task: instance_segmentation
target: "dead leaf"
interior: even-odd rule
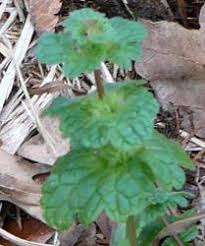
[[[84,229],[82,232],[82,233],[79,239],[77,244],[75,245],[78,246],[97,246],[96,241],[96,227],[94,223],[90,224],[87,228],[85,226],[81,225]]]
[[[55,155],[48,145],[40,135],[37,135],[33,137],[29,140],[23,144],[21,146],[18,151],[18,155],[19,155],[27,159],[37,162],[49,165],[53,165],[57,158],[68,153],[70,149],[69,142],[67,139],[63,139],[61,133],[59,129],[59,119],[55,118],[44,117],[41,122],[52,138],[55,144],[55,150],[56,154]]]
[[[205,138],[205,110],[205,83],[204,79],[205,75],[205,5],[201,8],[200,19],[200,30],[188,30],[176,23],[164,21],[158,22],[143,21],[150,32],[148,39],[143,42],[143,51],[144,51],[142,60],[136,64],[136,69],[137,73],[147,80],[151,81],[153,87],[159,100],[164,108],[169,110],[172,103],[175,106],[182,106],[193,111],[193,121],[196,130],[196,134],[201,137]]]
[[[69,85],[67,84],[65,84],[61,81],[54,81],[51,83],[49,83],[39,87],[35,88],[30,88],[29,91],[30,95],[41,95],[45,93],[53,93],[58,91],[60,92],[64,90],[69,88]]]
[[[0,150],[0,200],[8,201],[16,205],[21,208],[33,217],[38,219],[44,222],[40,205],[41,189],[41,185],[34,182],[32,178],[37,174],[49,172],[50,168],[48,166],[36,163],[34,164],[26,161],[16,156],[9,155],[7,152]]]
[[[29,8],[32,19],[35,24],[36,29],[39,33],[52,31],[55,27],[59,19],[59,18],[57,15],[62,5],[62,1],[61,3],[60,0],[28,0]]]
[[[67,231],[61,232],[59,234],[60,245],[63,246],[68,246],[66,245],[72,246],[76,245],[77,246],[81,246],[79,245],[86,246],[94,246],[96,245],[95,241],[96,231],[96,227],[94,223],[87,227],[81,224],[75,225],[73,225],[73,227]]]
[[[19,238],[24,239],[28,241],[32,241],[36,243],[45,243],[51,238],[54,233],[54,230],[48,227],[48,226],[41,222],[31,217],[27,217],[23,216],[22,219],[22,229],[20,229],[18,225],[16,220],[11,220],[7,222],[4,228],[7,231],[13,235],[17,236]],[[0,238],[0,243],[4,245],[5,246],[13,246],[16,245],[2,238]]]
[[[110,221],[106,214],[103,211],[103,214],[102,212],[98,218],[97,218],[96,222],[98,226],[99,227],[103,234],[106,238],[108,242],[110,242],[112,231],[113,227],[114,229],[115,223]]]

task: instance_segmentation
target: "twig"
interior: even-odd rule
[[[23,4],[22,0],[14,0],[14,4],[16,7],[19,17],[20,21],[23,22],[25,21],[25,17],[22,9],[23,8]]]
[[[137,246],[137,240],[136,227],[135,216],[132,215],[128,217],[126,225],[126,235],[129,241],[130,245],[131,246]]]
[[[178,246],[184,246],[179,237],[177,236],[179,235],[172,235],[172,236],[176,242]],[[165,225],[166,226],[170,225],[169,224],[165,218],[163,217],[161,218],[163,222]]]
[[[4,12],[6,8],[6,6],[8,2],[8,0],[4,0],[2,4],[0,6],[0,19],[1,19]]]
[[[103,83],[102,74],[100,69],[96,69],[94,72],[95,79],[97,90],[98,95],[99,99],[103,99],[103,98],[105,95],[104,87]]]
[[[187,228],[189,226],[195,223],[200,220],[205,218],[205,211],[203,211],[195,215],[185,219],[179,220],[175,222],[168,225],[159,232],[156,237],[154,241],[153,242],[153,246],[157,246],[159,241],[163,238],[167,236],[172,235],[172,236],[177,234],[181,232]]]
[[[188,27],[187,16],[185,6],[185,1],[183,0],[177,0],[178,2],[179,12],[182,18],[184,26],[187,27]]]
[[[129,7],[128,4],[127,0],[122,0],[123,5],[125,6],[126,10],[133,19],[135,20],[136,18],[134,14]]]
[[[45,140],[46,141],[53,152],[53,153],[56,157],[57,155],[55,147],[55,142],[47,131],[42,124],[37,112],[36,111],[32,102],[26,86],[20,70],[18,66],[15,64],[16,69],[21,85],[23,91],[29,104],[32,117],[35,121],[36,125],[38,128],[40,133],[41,133]]]
[[[164,5],[167,10],[169,14],[171,19],[174,19],[174,15],[172,11],[168,2],[166,1],[168,0],[161,0],[161,3]]]
[[[49,83],[37,88],[33,88],[29,89],[29,93],[32,95],[41,95],[45,93],[53,93],[58,91],[62,91],[62,90],[67,88],[71,88],[72,87],[67,84],[64,84],[62,80],[61,81],[57,80],[59,81],[54,81],[51,83]]]
[[[17,11],[15,10],[13,10],[10,15],[9,17],[2,27],[1,26],[0,33],[0,38],[4,33],[8,28],[9,28],[16,18],[17,14]]]
[[[190,138],[190,141],[195,144],[201,147],[201,148],[205,148],[205,142],[195,137],[191,137],[193,138]],[[189,133],[185,132],[187,131],[181,130],[180,129],[179,133],[182,138],[188,138],[189,137]]]
[[[106,81],[106,82],[110,83],[114,83],[115,82],[112,76],[109,71],[104,62],[101,63],[101,68],[102,74],[104,78]]]
[[[16,65],[20,65],[23,60],[31,40],[34,32],[34,28],[30,20],[30,17],[28,16],[23,28],[21,35],[16,45],[15,46],[15,50],[13,60],[17,61],[16,62]],[[13,85],[15,78],[16,72],[14,62],[11,62],[4,76],[1,81],[0,86],[0,112],[1,112],[6,99],[8,98],[13,87]]]

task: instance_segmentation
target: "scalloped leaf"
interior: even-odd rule
[[[112,44],[110,46],[108,54],[108,59],[114,63],[119,65],[126,69],[130,67],[131,65],[131,60],[137,60],[141,57],[142,51],[140,47],[140,42],[147,36],[147,32],[144,26],[141,22],[137,22],[131,21],[118,17],[115,17],[110,20],[110,22],[113,28],[117,34],[113,40]]]
[[[74,42],[73,43],[73,44],[67,52],[67,56],[66,57],[63,61],[63,68],[64,74],[73,78],[78,76],[82,73],[89,73],[95,70],[96,69],[100,68],[100,63],[105,60],[106,54],[106,52],[103,46],[103,44],[97,44],[89,42],[85,43],[83,43],[80,45]]]
[[[165,136],[155,131],[151,139],[145,141],[142,149],[140,153],[142,160],[148,164],[153,172],[156,178],[156,182],[161,186],[165,188],[171,190],[173,187],[177,189],[181,189],[185,181],[185,176],[184,172],[181,167],[184,167],[191,170],[195,170],[193,164],[189,157],[179,144],[173,141],[168,139]]]
[[[54,64],[63,63],[63,68],[64,74],[69,76],[73,78],[79,75],[83,72],[91,72],[95,69],[100,67],[100,62],[105,60],[105,56],[106,52],[103,45],[92,43],[90,42],[84,43],[80,45],[71,39],[69,32],[67,32],[60,34],[46,34],[42,35],[38,41],[38,45],[36,51],[37,56],[40,61],[44,63],[50,64]]]
[[[85,40],[89,40],[94,42],[101,43],[107,41],[111,41],[113,36],[117,35],[116,34],[114,30],[110,24],[108,18],[106,18],[104,13],[101,13],[89,8],[84,8],[79,10],[78,10],[71,13],[69,17],[65,22],[64,20],[64,26],[71,34],[73,39],[80,43],[84,42]]]
[[[38,44],[36,52],[38,58],[41,62],[49,64],[56,64],[60,63],[63,64],[63,69],[64,73],[72,78],[78,76],[82,73],[87,73],[99,68],[101,62],[107,60],[111,61],[118,64],[124,68],[130,68],[131,60],[139,58],[141,50],[139,45],[141,40],[147,35],[143,24],[123,19],[120,17],[110,19],[106,18],[104,14],[100,13],[88,8],[73,11],[64,23],[65,30],[63,33],[53,34],[45,34],[38,40]]]
[[[137,226],[137,230],[139,234],[146,226],[150,224],[159,218],[165,215],[168,208],[177,208],[177,206],[184,207],[186,207],[188,203],[186,198],[185,198],[181,192],[168,192],[164,190],[160,189],[154,194],[153,199],[153,204],[149,205],[144,211],[137,216],[138,225]]]
[[[81,222],[88,224],[95,220],[98,215],[104,210],[112,221],[125,222],[129,215],[140,213],[146,207],[153,202],[153,195],[155,188],[149,168],[142,162],[137,160],[135,154],[124,153],[108,148],[95,150],[91,149],[87,149],[73,150],[70,154],[58,159],[56,165],[53,170],[52,174],[45,183],[43,187],[43,191],[42,206],[44,210],[44,216],[50,225],[60,230],[66,229],[73,224],[77,214]]]
[[[43,63],[51,64],[55,64],[62,63],[66,57],[66,53],[65,51],[69,50],[72,45],[72,42],[68,33],[59,34],[53,33],[44,33],[38,40],[38,44],[35,52],[39,60]]]
[[[53,103],[48,111],[49,115],[59,116],[61,120],[60,128],[64,136],[71,138],[71,144],[74,148],[78,148],[82,146],[97,148],[109,144],[117,148],[124,149],[122,150],[128,149],[133,146],[142,144],[144,140],[150,138],[153,132],[153,123],[155,116],[158,111],[158,104],[152,95],[139,83],[119,83],[115,87],[107,85],[106,88],[106,95],[103,100],[99,100],[94,94],[89,95],[67,105],[65,100],[70,101],[65,98],[61,108],[58,100]],[[59,105],[55,111],[55,104]],[[61,103],[64,99],[60,99]]]

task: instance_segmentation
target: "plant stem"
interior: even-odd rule
[[[100,99],[103,99],[104,95],[105,97],[105,93],[104,89],[102,76],[101,71],[100,69],[96,69],[94,72],[94,73],[96,84],[98,96]]]
[[[137,246],[137,240],[136,227],[135,216],[132,215],[128,217],[126,225],[126,234],[130,244],[130,246]]]

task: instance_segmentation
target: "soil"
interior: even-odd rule
[[[105,13],[109,17],[118,16],[122,16],[131,19],[136,18],[141,18],[148,19],[154,21],[168,20],[169,21],[176,21],[183,25],[187,28],[191,28],[198,29],[199,25],[198,19],[200,10],[205,1],[205,0],[166,0],[170,8],[169,11],[161,1],[151,0],[127,0],[127,5],[133,14],[128,11],[123,0],[94,0],[96,1],[89,0],[85,1],[73,0],[63,0],[62,10],[61,8],[60,15],[63,17],[68,15],[70,11],[81,8],[86,7],[91,7],[101,12]],[[185,3],[183,4],[179,3]]]
[[[126,8],[124,3],[121,1],[117,0],[113,0],[107,1],[108,0],[84,1],[74,0],[70,1],[68,0],[64,0],[62,9],[61,14],[63,15],[67,15],[70,11],[84,7],[91,7],[98,10],[98,11],[106,13],[108,17],[118,16],[122,16],[126,18],[133,18],[129,12]],[[136,19],[137,17],[149,19],[154,21],[170,19],[169,14],[167,10],[163,4],[159,1],[153,0],[129,0],[128,2],[128,6],[133,13]]]

